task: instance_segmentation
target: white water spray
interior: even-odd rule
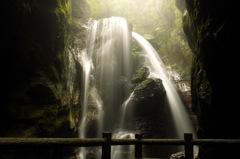
[[[176,138],[183,138],[183,134],[186,133],[193,133],[195,138],[196,137],[192,124],[183,103],[182,102],[176,90],[171,82],[168,77],[166,71],[165,73],[165,68],[164,64],[158,54],[148,41],[138,34],[134,32],[133,31],[132,35],[137,41],[145,52],[148,60],[147,61],[151,70],[151,72],[150,76],[157,76],[157,77],[162,79],[164,87],[165,87],[167,93],[167,97],[174,122],[176,128],[177,134]]]

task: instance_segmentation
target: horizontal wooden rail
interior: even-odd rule
[[[136,144],[151,145],[183,145],[185,144],[185,140],[181,139],[138,139],[140,140],[136,139],[112,139],[112,145],[132,145]]]
[[[52,146],[77,147],[98,146],[102,146],[106,143],[106,139],[100,138],[90,138],[86,139],[72,138],[0,138],[0,146]],[[111,139],[111,144],[112,146],[123,145],[133,145],[137,144],[148,145],[183,145],[185,144],[185,140],[181,139],[139,139],[141,140],[135,139]],[[196,145],[200,144],[210,143],[212,142],[206,142],[209,140],[202,142],[197,140],[195,141],[194,139],[193,143]]]
[[[48,146],[53,147],[57,146],[66,147],[79,147],[98,146],[102,146],[102,159],[110,159],[111,150],[111,146],[122,145],[135,145],[135,158],[142,158],[142,145],[183,145],[185,148],[185,159],[193,159],[193,145],[235,145],[240,146],[240,139],[192,139],[192,134],[184,134],[184,139],[142,139],[141,134],[136,134],[134,139],[111,139],[111,133],[103,133],[103,138],[89,138],[85,139],[73,138],[0,138],[0,147],[6,147],[27,146],[25,147],[32,146]]]
[[[105,144],[106,140],[102,138],[90,138],[86,139],[72,138],[0,138],[0,146],[57,146],[78,147],[97,146],[101,146]],[[181,139],[139,139],[141,140],[133,139],[111,139],[111,145],[132,145],[141,143],[143,145],[183,145],[185,144],[185,140]],[[194,145],[229,145],[227,144],[236,145],[240,145],[240,139],[194,139],[190,142]]]
[[[194,139],[191,141],[193,145],[240,145],[240,139]]]
[[[0,146],[54,146],[73,147],[78,147],[97,146],[101,146],[105,144],[106,143],[106,139],[102,138],[81,139],[77,138],[0,138]]]

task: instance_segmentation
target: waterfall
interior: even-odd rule
[[[99,21],[91,20],[89,21],[87,43],[86,41],[87,47],[81,53],[81,59],[80,61],[83,66],[83,86],[82,105],[83,105],[79,130],[79,138],[92,138],[101,137],[101,133],[104,131],[114,132],[119,126],[118,120],[121,115],[121,105],[126,100],[130,93],[131,65],[131,55],[130,48],[131,44],[130,40],[131,34],[127,21],[125,19],[117,17],[110,17],[112,18],[103,19]],[[87,155],[91,154],[93,150],[90,148],[80,148],[79,158],[87,158]],[[101,155],[94,154],[96,159]]]
[[[151,75],[149,76],[156,76],[162,79],[163,80],[163,84],[165,88],[167,93],[167,97],[172,115],[173,120],[176,128],[177,134],[176,138],[183,138],[183,134],[186,133],[193,133],[195,138],[196,137],[192,124],[187,114],[186,108],[184,106],[174,86],[169,79],[166,72],[164,71],[166,70],[163,62],[158,54],[148,41],[138,34],[134,32],[132,34],[133,38],[137,41],[145,52],[146,54],[147,62],[146,60],[148,67],[152,68],[151,69]]]
[[[148,65],[149,68],[151,68],[151,75],[149,76],[157,77],[161,78],[163,80],[163,84],[166,90],[167,94],[167,98],[169,105],[171,116],[173,120],[173,123],[175,128],[176,134],[175,138],[183,138],[183,134],[186,133],[192,133],[194,138],[197,138],[196,132],[194,131],[193,126],[189,117],[186,109],[177,91],[172,83],[169,79],[166,72],[165,71],[165,65],[156,51],[148,41],[138,34],[134,32],[132,32],[132,34],[133,38],[137,41],[145,52],[147,61],[146,59],[145,65]],[[198,147],[194,145],[194,152],[197,153],[198,151]]]
[[[194,132],[192,128],[185,109],[174,87],[166,75],[164,65],[157,53],[146,40],[136,33],[130,31],[128,23],[125,19],[117,17],[110,17],[112,18],[103,19],[98,21],[94,20],[89,20],[86,48],[80,52],[80,62],[83,66],[82,93],[82,108],[80,116],[79,137],[82,138],[97,138],[101,137],[101,132],[106,131],[113,132],[113,138],[134,138],[134,134],[138,132],[148,126],[146,122],[149,118],[144,121],[145,123],[140,126],[136,126],[139,119],[142,120],[140,116],[138,119],[133,119],[133,114],[138,111],[138,107],[131,107],[131,100],[134,99],[134,89],[131,82],[133,69],[133,64],[131,48],[131,38],[132,36],[138,41],[140,45],[145,51],[146,61],[143,65],[150,68],[150,73],[149,77],[159,78],[162,79],[164,87],[167,92],[167,97],[170,107],[177,132],[176,138],[183,138],[183,133],[188,132]],[[112,150],[112,159],[118,159],[129,158],[133,157],[133,146],[115,146]],[[79,159],[94,158],[100,158],[101,154],[101,148],[80,148],[78,157]],[[155,119],[151,117],[151,122]],[[155,128],[157,125],[152,124]]]

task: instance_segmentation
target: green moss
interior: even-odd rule
[[[72,4],[71,0],[58,0],[58,6],[55,11],[55,14],[58,16],[60,16],[62,13],[67,20],[68,24],[71,24],[72,20],[72,9],[71,4]]]
[[[199,123],[199,125],[201,125],[207,121],[209,117],[205,116],[205,114],[207,114],[211,112],[211,108],[210,106],[212,103],[212,86],[209,80],[207,75],[206,70],[203,69],[203,64],[201,59],[197,57],[194,57],[192,65],[191,80],[191,84],[192,102],[192,106],[193,110],[197,116]]]
[[[132,79],[133,80],[139,79],[140,77],[140,79],[144,77],[143,76],[145,72],[146,71],[142,68],[138,70],[134,75]]]
[[[139,69],[138,69],[135,74],[134,74],[132,79],[132,83],[135,83],[136,84],[141,82],[145,80],[146,80],[150,73],[149,68],[147,67],[143,67]]]
[[[199,85],[200,79],[198,79],[199,77],[198,78],[198,73],[199,73],[201,68],[201,64],[197,57],[194,57],[192,64],[191,79],[191,88],[192,88],[191,90],[193,98],[192,100],[192,104],[193,110],[197,116],[198,118],[199,119],[201,115],[201,107],[199,99],[198,101],[199,97],[199,93],[198,88],[199,90]]]
[[[61,83],[57,83],[55,84],[50,82],[49,81],[48,86],[52,92],[54,96],[55,99],[60,100],[61,100],[62,94],[62,84]]]
[[[147,85],[153,81],[153,79],[149,78],[145,80],[137,85],[137,89],[141,89],[146,88]]]
[[[201,46],[203,38],[202,33],[204,26],[205,25],[198,25],[197,28],[197,42],[198,46],[197,47],[197,51],[198,55],[200,55],[201,58],[200,52],[201,54]]]
[[[189,13],[187,13],[184,15],[183,26],[188,26],[188,28],[191,28],[192,23],[191,22],[190,18]]]

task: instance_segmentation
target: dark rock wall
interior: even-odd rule
[[[1,69],[2,74],[1,78],[2,84],[1,88],[2,92],[0,111],[0,137],[77,137],[77,128],[81,103],[80,99],[81,87],[81,79],[82,69],[76,57],[76,48],[83,47],[85,35],[84,30],[81,24],[85,23],[88,18],[88,6],[84,0],[3,0],[1,3],[1,8],[3,19],[1,24],[2,28],[1,57]]]
[[[89,8],[84,0],[1,0],[2,21],[1,64],[2,73],[1,78],[2,86],[1,84],[2,95],[0,109],[0,137],[77,137],[79,116],[81,109],[81,100],[80,102],[82,68],[77,59],[77,52],[82,49],[85,43],[85,30],[82,26],[83,23],[87,22],[89,14]],[[54,158],[58,159],[73,155],[72,149],[62,149],[38,148],[34,149],[24,148],[1,149],[0,158],[6,159],[23,158],[42,158],[46,159]]]
[[[239,67],[238,64],[238,60],[235,53],[237,52],[236,27],[236,15],[237,10],[234,4],[229,2],[216,0],[185,0],[186,4],[187,12],[184,13],[183,26],[190,46],[195,55],[193,60],[191,76],[192,96],[192,103],[194,111],[196,114],[199,122],[198,135],[199,138],[240,138],[240,132],[238,126],[238,95],[239,85],[236,76]],[[229,158],[234,157],[237,153],[236,149],[227,147],[208,147],[200,147],[200,157],[204,158]]]

